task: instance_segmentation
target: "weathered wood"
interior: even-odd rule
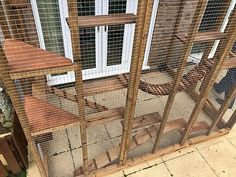
[[[178,88],[181,81],[182,75],[187,61],[192,48],[192,45],[194,41],[194,39],[197,33],[201,22],[202,16],[201,14],[203,14],[207,5],[207,1],[203,0],[199,0],[195,11],[192,23],[190,29],[189,34],[184,52],[184,55],[180,65],[177,70],[177,74],[175,79],[174,77],[174,82],[172,90],[172,92],[169,96],[167,101],[163,115],[161,124],[156,134],[156,137],[155,142],[153,148],[153,152],[156,152],[160,143],[161,138],[166,124],[172,107],[175,97]]]
[[[221,32],[215,31],[211,31],[213,32],[198,32],[194,38],[194,41],[192,42],[197,42],[212,41],[219,40],[225,37],[227,35]],[[176,37],[181,41],[184,43],[186,43],[188,37],[187,34],[177,34]]]
[[[8,177],[8,173],[5,167],[2,163],[0,159],[0,171],[1,177]]]
[[[229,53],[232,48],[233,45],[236,37],[236,25],[235,21],[236,15],[236,10],[234,9],[231,16],[227,26],[225,32],[227,35],[227,37],[225,39],[221,40],[219,45],[218,47],[224,50],[220,50],[217,54],[218,57],[215,63],[215,65],[211,72],[209,74],[209,78],[207,83],[200,94],[200,97],[193,110],[190,116],[188,123],[181,141],[181,145],[183,145],[186,141],[196,120],[206,101],[207,97],[208,94],[213,85],[214,82],[221,68],[220,68],[225,58]]]
[[[236,94],[236,85],[235,83],[227,96],[226,94],[224,101],[219,110],[217,116],[213,122],[211,124],[207,132],[207,135],[209,135],[214,129],[219,121],[221,120],[228,109],[228,107],[231,103],[234,98],[235,98]]]
[[[102,15],[88,16],[78,16],[77,18],[79,27],[81,28],[86,27],[91,27],[100,26],[111,25],[128,24],[135,23],[136,17],[135,15],[131,13],[128,13],[124,14],[121,13],[117,14]],[[67,21],[70,27],[71,22],[72,23],[73,23],[73,19],[69,17],[68,16]]]
[[[0,154],[4,154],[3,155],[7,163],[8,164],[7,169],[11,171],[15,174],[20,172],[21,170],[21,168],[14,154],[13,155],[13,151],[7,141],[6,136],[1,138],[0,139]],[[6,135],[9,136],[11,135]]]
[[[55,95],[59,97],[67,99],[74,102],[77,102],[76,95],[68,93],[64,90],[56,88],[57,87],[46,87],[47,92]],[[95,109],[100,112],[108,110],[108,108],[95,102],[93,102],[85,98],[85,105],[93,109]]]
[[[11,75],[11,78],[14,79],[24,78],[36,76],[43,76],[47,74],[53,74],[60,73],[68,71],[73,71],[75,67],[74,66],[69,59],[63,57],[51,52],[43,50],[34,46],[26,44],[26,43],[13,39],[9,39],[4,41],[4,51],[5,51],[9,67],[9,71]],[[31,56],[33,55],[34,57]]]
[[[135,117],[133,121],[133,125],[132,130],[133,130],[141,128],[145,128],[147,126],[154,125],[160,123],[161,119],[161,117],[159,113],[157,111],[156,113],[152,113],[138,117]],[[121,121],[122,126],[124,126],[124,120]]]
[[[152,0],[143,1],[139,0],[138,3],[138,7],[136,21],[135,33],[133,46],[131,63],[130,70],[130,80],[127,93],[126,103],[125,116],[124,114],[125,120],[122,137],[121,142],[120,154],[119,163],[120,165],[124,165],[126,160],[127,154],[129,147],[131,135],[132,123],[134,115],[137,97],[138,91],[138,87],[141,76],[142,67],[144,58],[145,48],[146,43],[147,39],[149,26],[150,22],[151,12],[151,8]]]

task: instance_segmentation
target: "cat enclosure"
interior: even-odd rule
[[[0,0],[0,37],[1,41],[0,54],[0,73],[26,136],[31,156],[38,166],[42,177],[51,176],[61,177],[68,176],[104,176],[126,167],[141,163],[194,144],[227,134],[236,122],[236,115],[235,108],[227,109],[236,95],[236,88],[235,81],[228,85],[229,91],[224,95],[217,95],[213,88],[214,82],[219,82],[226,73],[236,67],[236,55],[232,49],[236,36],[236,21],[235,0],[216,1],[212,0],[77,0]],[[218,96],[224,98],[221,104],[215,100]]]

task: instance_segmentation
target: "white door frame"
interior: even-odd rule
[[[110,66],[106,66],[106,53],[107,51],[101,48],[104,44],[105,41],[107,46],[107,34],[105,35],[102,33],[107,33],[104,26],[98,27],[95,28],[96,32],[96,68],[91,69],[87,69],[82,71],[84,80],[89,79],[103,77],[111,75],[114,75],[126,72],[129,72],[131,62],[133,43],[134,38],[135,24],[125,24],[122,57],[122,64],[118,65]],[[63,40],[64,46],[65,56],[73,62],[73,56],[71,39],[70,30],[67,24],[66,19],[68,16],[68,7],[67,0],[58,0],[60,12],[60,17],[62,29]],[[145,52],[145,56],[144,60],[143,69],[148,69],[149,67],[147,64],[150,50],[155,23],[159,0],[154,0],[153,10],[152,15],[146,47]],[[46,50],[39,13],[38,12],[37,4],[36,0],[31,0],[32,9],[35,20],[38,37],[40,45],[42,49]],[[73,71],[67,73],[69,74],[55,76],[47,75],[48,85],[54,85],[61,84],[75,81],[75,77]],[[127,4],[126,13],[137,13],[137,8],[138,0],[127,0]],[[108,12],[108,5],[105,7],[95,8],[95,15],[101,15]],[[100,0],[95,0],[95,6],[98,7],[102,4]],[[109,0],[104,0],[105,4],[108,4]]]

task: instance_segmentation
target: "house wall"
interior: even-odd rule
[[[153,34],[149,58],[149,65],[153,68],[157,68],[155,67],[162,68],[167,64],[175,64],[181,58],[183,50],[179,49],[184,47],[182,43],[178,39],[174,38],[172,40],[176,26],[177,19],[180,9],[182,5],[182,0],[160,0],[159,4],[158,11],[156,18],[155,28]],[[183,12],[182,14],[177,32],[188,32],[194,13],[196,7],[197,1],[185,1],[183,4]],[[171,54],[167,59],[168,52],[170,49],[170,45],[172,47]],[[178,53],[175,52],[178,51]]]

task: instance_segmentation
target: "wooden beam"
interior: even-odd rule
[[[135,110],[139,84],[141,76],[142,67],[144,58],[146,41],[147,41],[149,27],[151,14],[151,10],[152,0],[149,0],[145,1],[139,0],[138,3],[138,7],[136,21],[135,33],[133,46],[131,63],[130,72],[130,80],[127,93],[126,103],[125,116],[124,114],[125,120],[122,137],[121,142],[119,165],[124,165],[126,161],[127,154],[129,147],[131,135],[132,123],[134,115]]]
[[[86,122],[85,113],[85,109],[83,85],[82,73],[81,56],[80,42],[79,27],[77,17],[78,17],[77,0],[68,0],[68,4],[69,18],[70,16],[72,22],[70,26],[70,29],[72,42],[73,58],[76,65],[75,77],[76,83],[75,85],[78,103],[79,116],[80,122],[80,130],[81,138],[82,150],[83,164],[83,168],[85,175],[86,176],[87,176],[89,172],[88,163],[88,157],[87,138],[87,134],[86,125],[85,120]]]
[[[48,87],[50,86],[46,87],[47,92],[55,95],[62,98],[69,100],[73,102],[77,102],[76,95],[68,93],[64,90],[59,89],[55,87]],[[95,102],[93,102],[85,98],[85,105],[93,109],[95,109],[100,112],[108,110],[108,108]]]
[[[175,97],[176,93],[178,92],[178,88],[180,84],[185,66],[192,48],[192,45],[194,41],[194,39],[198,31],[199,25],[200,27],[201,20],[203,16],[202,15],[204,12],[207,5],[207,1],[203,0],[199,0],[195,11],[192,23],[190,27],[189,36],[187,40],[187,43],[184,51],[184,55],[180,65],[177,70],[176,78],[174,78],[173,90],[169,96],[167,101],[166,104],[163,115],[161,124],[156,134],[156,137],[153,148],[153,152],[156,152],[158,149],[161,139],[164,129],[170,113]]]
[[[223,33],[219,31],[220,32],[216,31],[211,31],[213,32],[198,32],[194,38],[194,41],[192,42],[197,42],[212,41],[219,40],[225,37],[227,35]],[[188,37],[187,34],[177,34],[176,37],[181,41],[184,43],[186,43]]]
[[[147,126],[153,125],[157,124],[161,122],[161,117],[159,113],[157,112],[153,113],[152,113],[138,117],[135,117],[133,121],[133,125],[132,130],[135,130],[141,128],[145,128]],[[121,120],[121,123],[123,127],[124,125],[124,120]]]
[[[128,13],[124,14],[121,13],[117,14],[102,15],[88,16],[78,16],[77,18],[79,27],[81,28],[88,27],[102,26],[111,25],[130,24],[135,23],[136,19],[136,17],[135,15],[131,13]],[[67,21],[69,25],[69,27],[72,22],[73,24],[73,19],[69,17],[68,16]]]
[[[229,127],[227,128],[232,129],[236,122],[236,109],[233,114],[231,116],[226,125],[226,127]]]
[[[218,57],[215,63],[214,67],[208,76],[209,78],[207,83],[200,94],[200,97],[193,110],[190,116],[188,123],[181,141],[181,145],[182,145],[186,142],[190,132],[196,120],[206,101],[208,93],[212,87],[215,80],[221,68],[220,68],[223,63],[224,59],[229,53],[232,48],[233,45],[236,37],[236,25],[235,21],[236,17],[236,10],[234,9],[231,16],[227,26],[225,32],[227,35],[226,39],[221,40],[219,45],[219,49],[223,49],[224,50],[220,50],[217,54],[217,58]]]

